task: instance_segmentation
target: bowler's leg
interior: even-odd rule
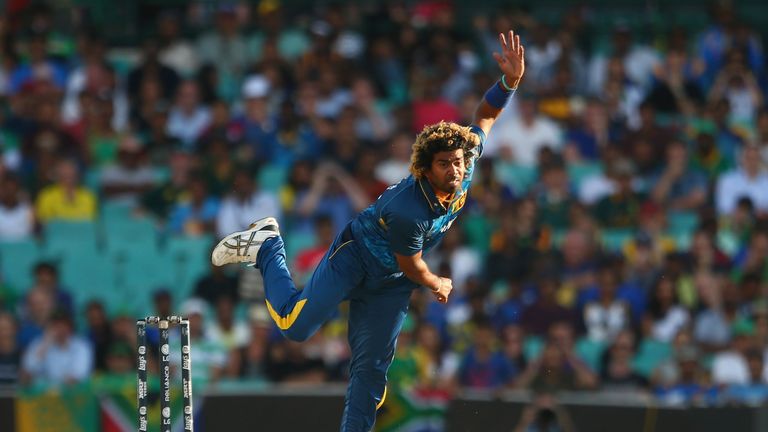
[[[352,356],[350,370],[350,381],[346,396],[345,405],[341,428],[341,432],[369,432],[375,423],[376,411],[383,403],[385,397],[386,373],[394,357],[396,341],[407,312],[411,292],[402,290],[383,290],[362,298],[352,298],[350,302],[349,339]]]
[[[295,341],[304,341],[314,333],[336,309],[338,305],[353,288],[360,284],[363,278],[362,269],[350,247],[338,239],[325,256],[303,290],[298,290],[293,282],[286,263],[285,251],[282,239],[278,236],[266,240],[259,251],[256,264],[263,274],[267,307],[271,316],[285,337]]]

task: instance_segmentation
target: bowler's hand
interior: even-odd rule
[[[437,287],[432,287],[432,291],[436,296],[439,302],[443,303],[447,303],[450,294],[452,290],[452,280],[448,278],[439,277],[439,281]]]
[[[513,31],[510,31],[506,37],[504,33],[499,33],[499,38],[501,53],[494,52],[493,56],[497,62],[502,72],[506,77],[506,83],[513,88],[517,87],[525,71],[524,52],[524,48],[520,41],[519,35],[515,35]]]

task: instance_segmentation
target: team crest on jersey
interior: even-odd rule
[[[455,213],[462,209],[465,204],[466,200],[467,194],[465,191],[461,196],[452,203],[450,209],[450,213]]]

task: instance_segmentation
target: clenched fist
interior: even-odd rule
[[[447,303],[448,298],[452,290],[452,280],[448,278],[440,277],[437,286],[431,288],[434,294],[435,294],[439,302],[443,303]]]

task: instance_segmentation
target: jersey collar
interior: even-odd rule
[[[416,180],[417,186],[420,190],[425,198],[430,207],[432,211],[440,214],[444,214],[447,212],[447,208],[443,205],[437,197],[430,183],[425,178],[421,178]]]

